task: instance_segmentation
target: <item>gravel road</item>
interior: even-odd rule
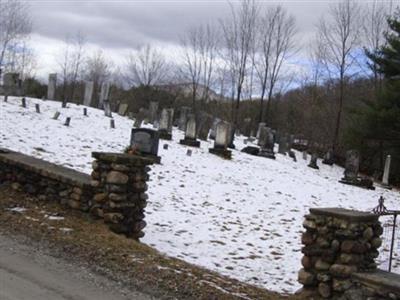
[[[132,299],[143,300],[150,300],[154,298],[138,292],[134,292],[118,285],[119,284],[100,275],[91,273],[86,267],[79,265],[75,265],[60,258],[53,257],[37,249],[33,246],[10,238],[0,234],[0,299],[5,300],[22,300],[26,299],[57,300],[83,300],[92,299],[101,300],[105,299],[122,300]]]

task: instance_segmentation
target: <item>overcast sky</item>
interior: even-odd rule
[[[132,0],[118,1],[84,1],[30,0],[29,2],[33,18],[33,29],[32,44],[38,56],[38,75],[42,75],[56,70],[55,57],[67,35],[73,35],[80,31],[84,34],[89,44],[88,48],[92,50],[98,47],[102,48],[108,56],[118,63],[123,61],[123,57],[131,49],[136,49],[140,44],[150,43],[161,46],[167,55],[173,53],[179,43],[179,37],[184,33],[186,29],[199,24],[215,21],[229,16],[230,11],[228,1],[189,0],[185,1],[181,0],[136,1]],[[299,43],[306,47],[314,33],[314,26],[327,11],[330,3],[336,2],[332,0],[320,1],[292,0],[288,1],[258,1],[263,6],[280,4],[288,9],[289,13],[296,17],[299,32],[298,37]],[[230,1],[237,5],[239,1]]]

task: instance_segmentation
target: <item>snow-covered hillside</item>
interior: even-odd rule
[[[378,188],[374,191],[341,184],[337,181],[342,177],[343,169],[336,166],[331,167],[320,164],[320,170],[309,169],[306,163],[297,152],[298,163],[278,153],[276,160],[251,156],[234,149],[232,161],[224,160],[207,152],[212,143],[201,142],[201,149],[193,149],[192,157],[185,154],[188,147],[178,144],[184,133],[174,129],[172,141],[161,141],[159,154],[162,158],[162,164],[152,166],[149,188],[149,204],[146,210],[146,235],[142,241],[169,255],[219,272],[232,277],[276,291],[293,292],[298,289],[297,272],[301,267],[300,236],[303,218],[310,207],[340,207],[369,210],[376,206],[379,197],[383,195],[389,208],[400,209],[400,196],[398,191]],[[27,98],[28,108],[21,108],[19,98],[9,97],[7,104],[0,96],[0,146],[28,154],[87,173],[91,173],[91,151],[111,151],[120,152],[128,145],[133,121],[114,114],[116,129],[110,129],[110,119],[104,116],[103,111],[88,107],[88,117],[83,117],[83,107],[69,104],[69,108],[62,109],[60,103]],[[239,137],[237,141],[237,150],[244,147],[243,138]],[[67,116],[72,117],[70,127],[62,126]],[[51,119],[57,110],[62,112],[58,120]],[[41,114],[35,112],[34,102],[40,104]],[[163,150],[162,144],[169,144],[168,150]],[[396,268],[400,269],[398,259]]]

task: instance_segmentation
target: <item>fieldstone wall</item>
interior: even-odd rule
[[[79,172],[16,152],[5,149],[0,149],[0,183],[9,183],[15,188],[36,196],[44,200],[57,201],[70,207],[84,211],[88,211],[93,197],[93,190],[90,184],[90,176]]]
[[[155,161],[151,159],[129,154],[101,153],[95,152],[91,155],[96,159],[93,163],[92,181],[92,185],[95,190],[94,203],[91,210],[96,215],[103,218],[112,230],[117,233],[122,233],[133,238],[138,239],[144,236],[143,228],[146,226],[144,210],[147,204],[147,193],[146,195],[149,166]]]
[[[302,252],[304,255],[301,262],[303,267],[298,274],[298,280],[303,286],[303,293],[308,293],[317,295],[323,298],[338,298],[353,286],[352,274],[359,272],[370,272],[376,270],[377,266],[375,260],[379,254],[378,249],[381,245],[382,241],[380,237],[383,231],[381,226],[378,220],[378,216],[373,214],[336,208],[322,208],[320,209],[310,209],[310,214],[306,215],[303,225],[306,230],[302,235]]]
[[[110,229],[117,233],[122,233],[129,237],[137,239],[144,236],[143,229],[146,225],[144,218],[144,209],[147,204],[147,185],[149,165],[154,163],[154,159],[128,154],[92,152],[95,159],[91,176],[23,154],[0,148],[0,184],[8,183],[15,188],[37,196],[43,200],[57,201],[74,209],[79,209],[86,212],[90,211],[94,216],[104,219],[105,223],[109,225]]]

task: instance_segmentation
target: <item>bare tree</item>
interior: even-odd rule
[[[34,76],[35,68],[36,70],[36,57],[34,51],[30,48],[26,40],[22,40],[17,42],[13,42],[12,51],[6,51],[4,58],[5,61],[7,61],[7,65],[6,70],[9,72],[19,73],[21,79],[29,78]]]
[[[358,4],[351,0],[345,0],[330,6],[329,13],[329,18],[321,19],[318,25],[318,37],[321,47],[322,61],[328,73],[331,77],[338,78],[339,84],[339,92],[336,111],[337,110],[334,134],[332,144],[333,151],[335,152],[339,145],[339,137],[343,105],[345,94],[346,81],[348,77],[354,73],[351,68],[356,65],[357,53],[357,48],[360,44],[360,8]]]
[[[231,5],[231,17],[221,22],[223,34],[224,59],[228,60],[232,83],[232,102],[235,102],[232,113],[233,129],[237,128],[240,103],[242,96],[243,86],[248,68],[248,64],[251,63],[251,53],[253,42],[255,35],[255,28],[257,16],[257,6],[254,0],[242,0],[238,9]],[[232,142],[234,135],[234,130],[232,132]]]
[[[74,99],[75,95],[75,90],[79,75],[81,74],[81,68],[85,60],[85,38],[80,32],[73,38],[66,37],[65,43],[62,54],[62,58],[59,62],[59,66],[61,70],[61,74],[63,85],[63,96],[62,107],[66,107],[67,102]]]
[[[388,26],[387,19],[391,13],[392,7],[392,1],[386,2],[385,3],[375,0],[367,5],[363,13],[363,22],[362,27],[363,39],[363,43],[366,51],[371,53],[375,51],[381,47],[385,42],[384,34],[388,31]],[[373,74],[375,93],[379,90],[382,78],[378,71],[376,63],[372,61],[368,61],[367,64],[368,67]]]
[[[189,82],[191,87],[192,101],[193,108],[195,112],[197,111],[196,102],[199,99],[201,109],[208,100],[210,93],[213,76],[215,72],[215,63],[218,45],[218,34],[216,28],[208,24],[204,26],[202,25],[189,29],[185,35],[181,39],[181,43],[183,50],[183,64],[181,68],[181,73],[184,79]]]
[[[259,122],[264,122],[269,113],[271,99],[273,95],[274,89],[281,73],[282,67],[289,57],[295,53],[296,48],[294,42],[294,37],[296,33],[295,20],[293,16],[288,15],[285,9],[280,6],[276,6],[268,9],[264,15],[259,20],[257,28],[257,35],[256,54],[253,62],[259,81],[261,90],[260,103]],[[264,110],[264,100],[266,95],[267,97],[267,104]]]
[[[126,75],[127,79],[132,85],[139,86],[150,86],[162,83],[167,76],[168,70],[167,64],[165,58],[160,51],[153,47],[149,44],[141,46],[137,53],[130,53],[127,60],[127,71]]]
[[[7,68],[7,62],[4,60],[7,55],[7,52],[13,52],[17,51],[16,46],[30,34],[32,28],[31,23],[30,16],[28,12],[28,8],[26,4],[20,1],[14,0],[0,0],[0,77],[2,68]]]

